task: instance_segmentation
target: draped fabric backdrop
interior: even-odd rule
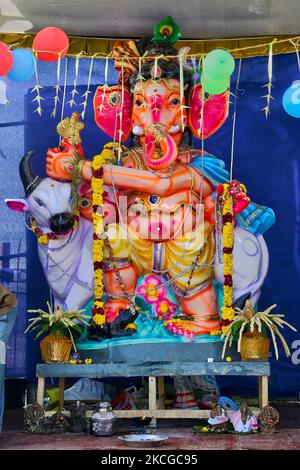
[[[285,313],[288,320],[300,330],[299,296],[300,276],[300,153],[300,121],[287,115],[281,106],[281,98],[286,88],[300,75],[295,54],[273,56],[273,84],[272,93],[275,99],[270,104],[271,112],[267,120],[262,109],[265,105],[266,88],[261,87],[268,82],[266,57],[242,59],[236,118],[233,177],[245,183],[252,201],[274,208],[277,219],[276,223],[265,235],[270,254],[269,272],[263,288],[259,306],[262,309],[276,302],[277,312]],[[43,113],[41,117],[34,111],[38,105],[32,101],[35,95],[28,90],[35,84],[18,85],[8,81],[7,95],[11,102],[6,108],[0,104],[0,124],[1,212],[0,241],[5,242],[16,239],[16,231],[20,239],[25,239],[24,221],[20,215],[10,213],[3,204],[3,197],[23,197],[18,175],[18,163],[25,150],[35,150],[33,167],[41,176],[45,175],[45,156],[47,148],[59,145],[55,128],[61,117],[61,108],[59,104],[56,118],[50,117],[54,103],[56,64],[40,64],[40,83],[46,88],[41,89]],[[287,330],[285,334],[292,353],[291,358],[286,359],[280,346],[280,360],[276,361],[272,352],[271,363],[270,391],[272,396],[298,396],[300,389],[300,334]],[[24,305],[19,314],[18,325],[11,341],[11,349],[9,353],[14,359],[9,362],[8,375],[13,376],[22,373],[29,377],[35,377],[35,363],[39,358],[38,347],[30,337],[24,342],[23,330],[26,316]],[[38,260],[35,237],[27,231],[26,255],[27,267],[27,308],[39,308],[49,297],[49,292]],[[92,93],[90,93],[85,118],[85,128],[82,134],[85,154],[89,159],[101,149],[103,144],[110,140],[93,122]],[[230,115],[223,128],[205,142],[205,150],[224,159],[229,170],[232,132],[232,120],[233,106],[230,106]],[[222,393],[251,395],[257,391],[256,379],[233,377],[219,380]],[[75,59],[68,59],[67,89],[63,115],[68,116],[73,111],[82,111],[82,105],[70,107],[67,103],[71,98],[70,93],[73,87]],[[80,96],[85,93],[90,59],[81,59],[79,68],[77,104],[85,100]],[[90,89],[93,93],[97,84],[104,84],[104,61],[95,60]],[[109,67],[108,84],[116,83],[117,76],[110,62]],[[237,69],[231,80],[231,90],[236,90]],[[64,78],[65,58],[62,62],[61,85]],[[194,145],[200,147],[201,143],[195,140]],[[19,347],[19,356],[14,353]]]

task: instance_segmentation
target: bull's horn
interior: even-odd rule
[[[31,158],[34,152],[32,151],[28,151],[22,158],[19,165],[19,171],[21,180],[24,188],[25,196],[26,197],[28,197],[37,187],[41,182],[42,181],[40,177],[39,176],[35,176],[32,170],[31,163]]]

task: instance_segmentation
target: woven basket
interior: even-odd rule
[[[59,333],[55,334],[52,333],[47,336],[41,340],[40,345],[41,353],[43,362],[51,364],[59,364],[68,362],[71,350],[72,344],[71,340],[64,336]]]
[[[242,335],[241,345],[240,352],[242,361],[265,361],[269,359],[269,354],[270,340],[264,336],[256,330],[252,332],[247,332]]]

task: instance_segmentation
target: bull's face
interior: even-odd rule
[[[20,174],[24,187],[26,199],[7,199],[5,202],[10,209],[21,212],[29,212],[36,221],[37,225],[46,233],[52,232],[56,234],[66,234],[74,227],[74,219],[71,210],[71,187],[70,183],[58,182],[50,178],[41,179],[33,175],[29,162],[31,156],[27,155],[21,160],[20,167]]]
[[[45,178],[40,183],[38,187],[25,199],[7,199],[6,203],[9,208],[16,211],[26,212],[30,212],[36,221],[38,226],[44,229],[44,232],[52,232],[58,234],[62,234],[66,233],[72,229],[74,224],[74,219],[71,210],[71,185],[68,183],[57,182],[49,178]]]

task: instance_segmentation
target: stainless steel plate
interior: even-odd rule
[[[120,436],[119,439],[123,441],[125,445],[130,446],[128,447],[143,448],[157,447],[162,446],[167,439],[168,441],[168,437],[166,436],[161,435],[157,434],[129,434],[131,435]]]

